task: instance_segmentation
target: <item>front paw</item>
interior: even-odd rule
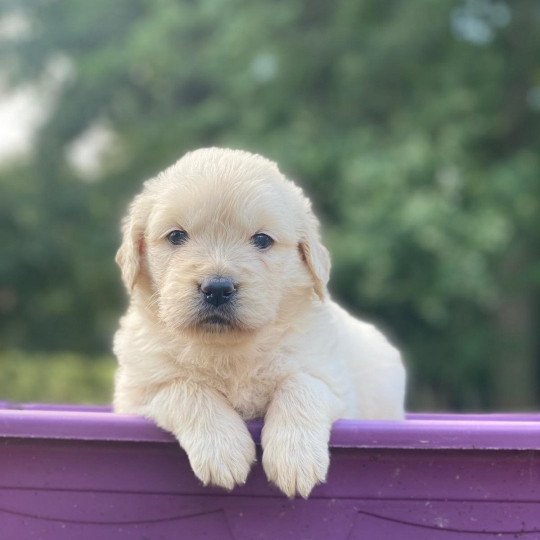
[[[187,438],[183,438],[181,443],[188,456],[192,469],[197,477],[206,485],[215,485],[231,490],[237,485],[243,485],[246,481],[250,469],[256,458],[255,445],[245,425],[243,430],[236,430],[232,432],[222,432],[210,434],[206,433],[196,433]]]
[[[307,498],[314,486],[325,481],[329,465],[329,452],[328,447],[329,431],[324,429],[309,427],[291,427],[275,425],[271,427],[264,427],[262,437],[263,453],[262,462],[267,478],[276,485],[291,499],[298,492],[302,497]]]

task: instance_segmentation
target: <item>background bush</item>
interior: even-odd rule
[[[15,350],[11,351],[7,350],[0,354],[0,365],[2,365],[3,376],[0,380],[0,396],[7,401],[32,402],[82,403],[93,404],[105,404],[110,403],[112,394],[112,378],[115,366],[113,358],[109,356],[91,357],[73,353],[27,353]]]

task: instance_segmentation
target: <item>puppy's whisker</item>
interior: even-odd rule
[[[147,309],[152,310],[158,305],[161,296],[159,291],[157,291],[154,293],[147,299],[146,306]]]

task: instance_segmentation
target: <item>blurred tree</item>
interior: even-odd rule
[[[246,148],[270,156],[306,187],[326,225],[326,237],[334,259],[332,292],[353,310],[386,326],[406,351],[412,377],[411,402],[412,407],[490,408],[531,407],[539,402],[535,328],[540,271],[537,259],[540,150],[540,13],[537,0],[508,3],[501,0],[338,1],[300,0],[248,2],[241,0],[189,0],[31,1],[4,4],[22,14],[32,30],[23,37],[0,44],[0,64],[14,86],[30,83],[46,86],[55,65],[64,67],[50,102],[50,115],[38,133],[31,158],[0,171],[0,240],[4,249],[0,264],[0,340],[11,347],[97,353],[107,350],[122,299],[113,257],[118,240],[117,223],[125,205],[143,180],[193,148],[212,144]],[[87,178],[68,158],[76,143],[95,131],[105,125],[114,138],[100,170]]]

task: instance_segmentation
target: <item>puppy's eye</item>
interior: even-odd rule
[[[259,249],[263,250],[269,248],[275,241],[269,236],[263,233],[258,233],[253,235],[250,240],[253,245]]]
[[[175,245],[180,245],[186,242],[188,238],[188,236],[186,232],[181,230],[174,230],[169,233],[166,237],[170,244]]]

